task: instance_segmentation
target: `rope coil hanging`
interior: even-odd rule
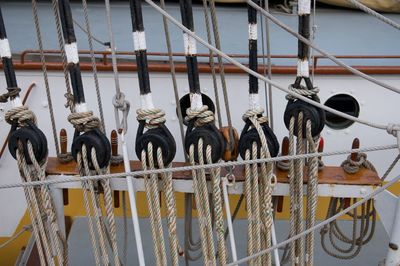
[[[145,33],[142,16],[142,9],[141,2],[137,0],[131,0],[130,5],[132,25],[132,30],[136,60],[138,68],[138,76],[140,92],[141,108],[137,110],[137,118],[139,125],[136,137],[135,149],[137,155],[141,160],[143,169],[162,169],[165,167],[171,167],[171,163],[176,153],[176,145],[173,136],[165,125],[165,114],[163,110],[154,107],[151,90],[147,61],[147,51]],[[166,265],[167,263],[160,208],[160,201],[158,187],[158,181],[159,175],[144,175],[146,194],[150,216],[152,236],[157,265]],[[179,257],[182,253],[179,243],[177,234],[176,215],[176,205],[171,173],[161,174],[163,187],[162,186],[167,204],[167,221],[169,232],[169,240],[172,265],[178,265]]]
[[[60,39],[64,38],[64,45],[63,49],[66,55],[67,67],[71,81],[73,96],[69,101],[72,112],[68,117],[69,122],[75,127],[75,133],[71,150],[72,155],[76,161],[81,175],[88,175],[109,174],[109,166],[111,154],[110,142],[101,130],[100,120],[88,109],[85,98],[79,62],[79,58],[72,17],[71,8],[68,0],[60,0],[58,3],[58,12],[54,12],[57,20],[59,14],[60,18],[62,31],[58,31]],[[106,241],[108,241],[111,247],[113,260],[115,265],[120,265],[120,261],[118,252],[115,219],[113,209],[111,188],[109,180],[104,180],[99,183],[91,181],[82,182],[85,207],[88,217],[89,231],[96,263],[110,264]],[[100,202],[100,190],[104,191],[103,195],[105,206],[106,219],[103,219],[103,211]],[[99,108],[101,108],[101,101],[99,101]],[[87,11],[84,15],[88,16]],[[84,6],[86,11],[86,2]],[[108,226],[105,223],[107,220]]]
[[[0,41],[3,47],[0,54],[3,65],[8,92],[0,96],[2,102],[10,101],[12,106],[7,112],[4,119],[11,125],[11,129],[8,142],[8,147],[11,154],[17,161],[19,172],[23,182],[42,181],[46,180],[45,170],[47,163],[47,140],[44,134],[37,126],[36,116],[28,107],[23,105],[19,94],[20,90],[18,86],[12,60],[11,51],[8,40],[1,10],[0,8]],[[29,215],[32,222],[33,234],[34,235],[40,261],[42,265],[68,265],[68,259],[66,241],[61,233],[57,220],[50,192],[49,187],[45,186],[38,188],[29,187],[23,189],[27,202]]]

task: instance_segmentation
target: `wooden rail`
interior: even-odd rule
[[[14,64],[16,69],[25,70],[41,70],[41,64],[39,60],[27,60],[28,55],[36,55],[41,52],[38,50],[25,50],[20,55],[20,60],[15,60]],[[149,52],[148,55],[153,58],[149,62],[149,71],[154,72],[169,72],[171,70],[166,58],[169,54],[158,52]],[[352,73],[340,66],[322,66],[317,64],[322,60],[327,58],[321,55],[316,55],[312,68],[314,68],[315,74],[328,75],[333,74],[337,75],[350,74]],[[372,66],[358,65],[353,67],[362,72],[368,74],[400,74],[400,64],[397,66]],[[95,56],[98,58],[97,67],[98,71],[112,71],[112,65],[109,59],[110,51],[94,51]],[[337,55],[336,57],[342,59],[353,59],[360,60],[373,59],[400,59],[400,55]],[[271,70],[273,74],[295,74],[297,69],[294,63],[290,66],[280,65],[273,65]],[[136,62],[118,61],[118,69],[121,71],[137,71]],[[224,64],[225,73],[244,73],[241,69],[231,64]],[[48,70],[61,70],[64,68],[60,60],[56,62],[46,62]],[[211,68],[209,62],[199,62],[199,71],[202,73],[211,73]],[[176,72],[187,72],[186,64],[181,60],[176,60]],[[116,54],[124,59],[134,59],[134,52],[125,52],[121,51]],[[296,59],[297,55],[272,55],[271,58],[278,59]],[[91,63],[82,61],[80,64],[83,71],[92,71]],[[45,55],[60,56],[60,50],[45,50]],[[241,58],[245,59],[249,56],[245,54],[229,54],[232,58],[239,59]],[[90,51],[86,50],[81,50],[78,54],[86,56],[90,56]],[[258,69],[259,73],[263,73],[267,67],[266,65],[260,65]],[[175,53],[172,55],[176,58],[184,57],[184,53]],[[209,58],[210,54],[199,54],[199,58]],[[257,57],[262,58],[267,56],[260,55]],[[217,66],[217,72],[219,71]]]

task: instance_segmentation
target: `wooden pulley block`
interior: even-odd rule
[[[230,135],[231,127],[227,126],[219,129],[223,137],[226,144],[225,147],[222,158],[225,161],[235,161],[237,158],[239,153],[238,148],[239,137],[238,133],[236,129],[232,127],[233,138],[233,140],[232,140]]]

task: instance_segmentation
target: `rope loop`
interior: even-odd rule
[[[121,92],[119,93],[118,93],[114,96],[112,101],[114,106],[116,123],[117,123],[117,127],[122,127],[125,133],[126,132],[128,128],[127,120],[130,109],[130,102],[125,99],[125,94]],[[123,112],[122,113],[122,120],[119,119],[119,111]]]
[[[66,99],[66,103],[64,104],[65,108],[70,108],[72,111],[74,104],[74,97],[72,93],[70,93],[68,92],[64,94],[64,96]]]
[[[156,128],[165,123],[166,119],[165,118],[165,112],[162,110],[158,108],[153,108],[151,109],[139,109],[136,111],[137,115],[137,120],[139,121],[144,120],[145,122],[145,127],[148,129]]]
[[[194,122],[195,127],[200,127],[206,124],[213,122],[215,118],[213,112],[209,110],[207,105],[203,105],[199,110],[193,110],[189,108],[186,111],[187,116],[185,117],[185,121],[189,123],[192,119]]]
[[[100,121],[98,117],[94,116],[92,110],[87,112],[72,113],[68,116],[68,120],[74,127],[74,128],[80,132],[87,132],[93,129],[99,128],[100,124]]]
[[[388,125],[386,129],[387,133],[393,135],[394,137],[398,137],[398,133],[400,130],[400,124],[395,124],[392,123],[388,124]]]
[[[18,96],[21,91],[22,90],[18,87],[10,87],[6,89],[8,90],[8,92],[1,95],[0,96],[0,101],[1,103],[5,103],[9,100],[7,99],[12,99]]]
[[[376,170],[374,166],[371,162],[367,160],[367,154],[365,153],[358,153],[357,156],[356,160],[352,160],[350,154],[347,158],[341,165],[345,172],[351,174],[357,173],[361,168],[365,168],[373,171],[377,171]]]
[[[288,86],[289,91],[290,91],[303,96],[313,98],[314,100],[317,99],[319,100],[317,95],[319,92],[320,91],[318,87],[314,87],[311,89],[310,89],[303,85],[299,85],[297,88],[294,84],[292,84]],[[287,100],[292,100],[297,99],[297,97],[290,94],[287,94],[286,97]]]
[[[34,124],[38,123],[35,114],[26,106],[18,106],[20,107],[15,107],[9,110],[5,115],[5,119],[7,123],[12,124],[16,122],[21,126],[23,127],[28,125],[28,121]]]
[[[262,116],[263,112],[264,114],[264,109],[260,107],[261,108],[254,109],[250,109],[245,112],[242,117],[243,121],[247,121],[247,119],[251,118],[255,118],[261,124],[266,123],[268,122],[268,118],[266,116]]]

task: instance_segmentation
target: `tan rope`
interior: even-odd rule
[[[178,265],[178,256],[183,253],[183,251],[179,244],[176,221],[177,217],[176,210],[176,202],[174,194],[173,186],[172,173],[165,173],[161,174],[163,182],[164,197],[166,202],[167,212],[167,220],[169,231],[170,250],[172,262],[172,265]],[[161,148],[157,148],[157,160],[159,168],[164,168],[164,164],[163,159],[162,152]],[[171,165],[167,166],[171,168]]]
[[[308,161],[308,172],[307,195],[307,212],[306,229],[312,228],[315,224],[316,210],[317,206],[318,192],[318,174],[319,166],[318,157],[314,157]],[[314,231],[307,235],[306,236],[306,264],[309,266],[313,266],[314,254]],[[312,135],[311,131],[311,122],[309,119],[306,123],[306,135],[308,143],[308,152],[312,153],[317,152],[317,145]]]
[[[205,265],[216,265],[214,249],[214,244],[212,232],[212,227],[209,201],[205,170],[201,168],[201,170],[192,170],[194,192],[198,213],[198,217],[200,229],[200,233],[201,243]],[[203,148],[203,140],[200,138],[197,145],[198,153],[199,165],[204,165]],[[194,159],[195,155],[194,149],[194,145],[192,144],[189,149],[189,159],[191,166],[196,164]]]
[[[213,200],[213,205],[217,237],[218,250],[218,254],[219,260],[221,265],[225,265],[227,262],[227,254],[225,242],[225,225],[223,217],[223,205],[222,200],[221,179],[220,174],[221,168],[216,168],[210,170],[212,180]],[[207,145],[206,150],[206,160],[208,164],[212,164],[211,147]]]
[[[157,265],[167,265],[167,262],[165,250],[165,244],[163,234],[160,208],[159,203],[158,184],[158,175],[154,174],[149,175],[144,175],[145,187],[146,195],[148,203],[148,207],[150,215],[150,221],[153,241],[156,260]],[[141,157],[142,166],[143,170],[150,169],[154,169],[153,152],[153,147],[152,143],[149,143],[147,149],[147,153],[144,149],[142,152]]]

